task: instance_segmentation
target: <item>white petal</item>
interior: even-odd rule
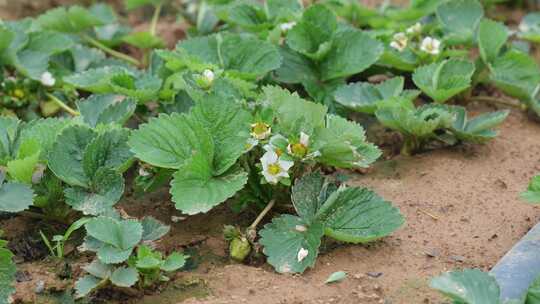
[[[303,260],[308,256],[309,252],[307,249],[302,248],[298,251],[297,256],[297,258],[298,262],[302,262],[302,260]]]
[[[300,135],[300,143],[306,147],[310,146],[309,145],[309,142],[310,136],[307,134],[303,132],[301,132]]]
[[[272,149],[271,151],[267,151],[261,158],[261,163],[264,165],[273,164],[277,162],[279,157],[278,156]]]
[[[282,169],[284,171],[288,171],[294,164],[294,162],[292,161],[282,160],[280,159],[279,161],[279,165]]]
[[[262,173],[268,183],[273,184],[277,184],[278,182],[279,181],[277,176],[271,174],[265,170],[264,169]]]

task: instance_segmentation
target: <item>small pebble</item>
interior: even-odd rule
[[[454,256],[450,256],[450,258],[452,261],[459,262],[464,262],[466,258],[464,256],[456,255],[452,255]]]
[[[368,272],[366,273],[369,277],[376,278],[377,278],[383,275],[383,273],[381,272]]]
[[[44,292],[45,288],[45,282],[43,280],[39,280],[36,284],[35,288],[34,290],[36,294],[40,294]]]

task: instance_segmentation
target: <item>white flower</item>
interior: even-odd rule
[[[307,228],[305,226],[301,225],[296,225],[295,227],[295,231],[296,230],[299,232],[303,232],[307,231]]]
[[[56,81],[52,74],[49,72],[47,71],[43,73],[40,78],[41,83],[45,86],[50,86],[48,87],[54,86],[54,85]]]
[[[417,34],[421,33],[422,29],[422,25],[419,23],[417,23],[406,29],[406,33],[411,34]]]
[[[301,132],[300,135],[300,139],[299,143],[292,144],[288,144],[287,148],[287,152],[291,155],[300,157],[304,157],[307,154],[308,150],[310,136],[303,132]]]
[[[208,83],[212,83],[214,81],[215,77],[215,76],[214,72],[208,69],[205,69],[202,74],[203,74],[203,76]]]
[[[260,159],[263,169],[262,173],[268,183],[273,184],[277,184],[280,179],[289,177],[288,171],[294,164],[294,162],[280,159],[277,153],[273,151],[267,151]]]
[[[245,151],[247,152],[251,150],[256,146],[258,145],[259,141],[256,139],[252,137],[249,137],[246,143],[246,147]]]
[[[279,26],[282,32],[286,32],[292,29],[296,24],[296,22],[292,21],[293,22],[283,23],[279,25]]]
[[[307,249],[302,248],[298,251],[297,255],[297,259],[299,263],[300,262],[306,258],[308,256],[309,252]]]
[[[437,55],[440,53],[440,49],[441,43],[440,41],[434,38],[430,37],[427,37],[423,39],[423,40],[420,47],[421,50],[432,55]]]
[[[149,172],[143,167],[139,167],[139,168],[138,172],[139,176],[145,177],[150,176],[150,172]]]
[[[530,31],[530,27],[525,23],[521,23],[519,26],[519,30],[522,32],[526,32]]]
[[[254,138],[258,140],[263,140],[267,138],[271,133],[271,127],[267,124],[263,122],[259,122],[251,125],[251,131],[250,135]]]
[[[394,34],[393,39],[393,40],[390,44],[391,47],[401,52],[407,47],[408,39],[406,35],[402,32],[401,32]]]

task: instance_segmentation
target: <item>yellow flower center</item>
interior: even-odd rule
[[[262,135],[266,133],[269,129],[269,125],[260,121],[252,126],[252,132],[257,135]]]
[[[19,89],[15,89],[13,93],[13,97],[14,96],[18,98],[23,98],[25,95],[23,90]]]
[[[281,171],[281,166],[280,168],[279,164],[275,163],[276,164],[270,164],[268,167],[268,171],[270,174],[275,175],[279,174]]]
[[[307,147],[300,143],[296,143],[291,145],[291,150],[294,155],[300,157],[304,157],[307,153]]]

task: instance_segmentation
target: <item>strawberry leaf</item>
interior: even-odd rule
[[[436,289],[449,298],[457,303],[480,304],[494,304],[501,303],[500,296],[500,289],[494,277],[477,269],[466,269],[462,271],[447,272],[440,276],[432,279],[430,283],[430,287]]]
[[[538,204],[540,203],[540,175],[533,177],[526,191],[521,194],[521,197],[529,203]]]
[[[271,223],[265,225],[259,233],[261,237],[259,243],[264,246],[263,252],[268,258],[268,263],[272,265],[277,272],[284,273],[302,273],[309,267],[313,267],[317,258],[322,237],[324,234],[324,227],[321,223],[315,222],[309,225],[299,217],[291,215],[283,215],[273,219]]]
[[[481,58],[482,58],[484,62],[489,63],[493,62],[499,55],[503,46],[506,44],[509,35],[507,27],[503,24],[494,21],[489,19],[483,19],[479,25],[478,34],[478,41]]]
[[[116,124],[120,126],[124,125],[135,111],[136,107],[136,102],[131,99],[113,95],[92,95],[86,99],[80,100],[77,102],[77,106],[84,122],[90,126],[95,127],[101,124]]]
[[[451,0],[439,5],[436,12],[439,20],[446,35],[445,40],[450,44],[472,44],[476,30],[484,14],[482,5],[476,0]]]
[[[413,75],[413,81],[422,91],[434,99],[434,102],[443,103],[471,86],[471,78],[474,73],[475,69],[474,65],[469,61],[458,59],[451,59],[417,68]]]

